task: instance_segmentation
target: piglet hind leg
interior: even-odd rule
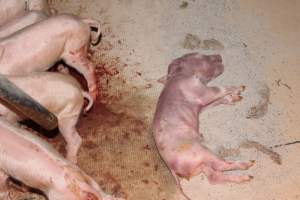
[[[97,90],[96,75],[95,70],[95,66],[87,57],[87,50],[86,52],[87,47],[83,47],[85,48],[82,48],[76,52],[71,52],[66,55],[64,55],[64,60],[66,63],[74,68],[85,77],[86,81],[87,81],[89,92],[95,102],[98,92]]]
[[[225,173],[221,171],[217,171],[210,167],[204,167],[203,171],[207,178],[210,184],[223,184],[229,182],[237,183],[241,183],[245,182],[250,181],[253,177],[249,175],[235,175],[223,174]]]
[[[7,181],[9,177],[2,171],[0,171],[0,200],[11,200],[11,198],[10,198],[8,189],[7,185]]]
[[[239,170],[246,170],[253,166],[255,163],[255,161],[254,160],[248,161],[228,161],[220,159],[218,159],[211,164],[213,169],[218,171],[222,171]]]
[[[59,120],[58,128],[61,133],[66,141],[67,145],[66,149],[67,151],[67,159],[74,163],[77,163],[77,155],[82,142],[82,138],[81,138],[76,129],[77,119],[78,121],[78,116],[73,116],[75,117],[64,118]]]
[[[206,158],[207,161],[203,163],[202,167],[201,165],[202,170],[207,177],[209,182],[212,184],[219,184],[229,182],[240,183],[248,181],[250,181],[253,177],[249,175],[234,175],[224,174],[224,171],[237,170],[246,170],[253,166],[255,162],[253,161],[228,161],[221,159],[216,156],[212,154]]]

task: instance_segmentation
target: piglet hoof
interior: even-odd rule
[[[251,181],[254,177],[250,175],[247,175],[247,178],[243,181],[241,182],[247,182]]]
[[[233,104],[234,102],[238,102],[242,100],[244,98],[242,96],[236,95],[231,95]]]
[[[253,160],[252,160],[245,162],[241,162],[240,165],[240,169],[242,170],[246,170],[253,166],[255,163],[255,161]]]
[[[235,94],[231,94],[225,97],[225,98],[227,102],[226,104],[230,105],[234,105],[235,102],[238,102],[242,100],[243,98],[244,97]]]
[[[246,87],[247,86],[242,85],[244,86],[239,87],[241,88],[241,91],[245,91]]]
[[[241,92],[245,91],[246,87],[247,86],[242,86],[238,87],[234,93],[234,94],[239,95],[241,94]]]
[[[251,181],[254,177],[250,175],[240,175],[242,176],[237,176],[235,180],[234,180],[231,182],[238,183],[245,183]]]

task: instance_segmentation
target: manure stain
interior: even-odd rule
[[[198,35],[189,33],[188,34],[187,33],[183,42],[183,48],[191,50],[197,49],[210,50],[224,50],[225,47],[224,46],[221,42],[215,39],[214,38],[201,40]]]
[[[223,158],[230,157],[236,157],[240,155],[240,148],[249,149],[253,148],[262,153],[266,155],[275,163],[279,165],[281,165],[282,161],[280,154],[272,150],[272,148],[266,146],[256,141],[250,140],[246,140],[240,144],[238,148],[227,148],[223,146],[219,149],[219,156]]]

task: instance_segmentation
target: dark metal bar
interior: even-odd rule
[[[1,103],[18,114],[18,115],[22,115],[32,120],[44,128],[48,130],[52,130],[57,127],[58,121],[56,116],[50,112],[35,100],[20,89],[3,75],[0,74],[0,97]]]

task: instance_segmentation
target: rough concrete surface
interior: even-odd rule
[[[167,67],[171,60],[188,52],[197,51],[205,54],[218,53],[222,55],[225,66],[225,73],[210,85],[246,85],[246,90],[243,94],[243,101],[234,106],[220,106],[207,111],[200,116],[200,131],[204,136],[207,146],[227,159],[256,160],[256,165],[248,171],[235,173],[248,173],[254,176],[252,182],[241,184],[210,185],[204,176],[200,175],[188,181],[183,180],[183,188],[192,200],[295,200],[300,199],[300,144],[270,148],[275,145],[300,140],[300,85],[299,81],[300,71],[300,24],[300,2],[296,0],[242,0],[238,1],[230,0],[104,0],[52,0],[52,6],[62,13],[71,13],[84,17],[91,17],[101,21],[103,36],[99,45],[92,48],[92,58],[96,62],[101,97],[91,112],[81,118],[78,127],[84,140],[79,157],[79,166],[94,177],[106,191],[131,200],[172,200],[183,199],[176,188],[174,180],[157,153],[151,132],[151,122],[156,102],[162,87],[156,80],[166,73]],[[197,36],[192,49],[184,47],[187,34]],[[206,41],[215,48],[202,48],[198,40]]]

